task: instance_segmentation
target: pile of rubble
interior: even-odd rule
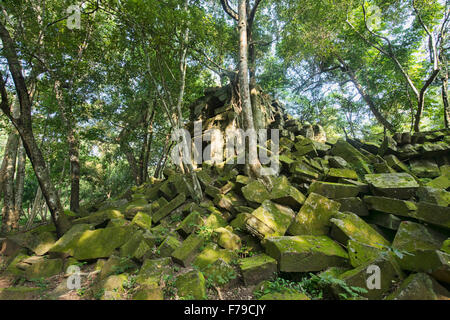
[[[78,216],[71,216],[72,228],[56,241],[52,225],[42,226],[28,232],[16,234],[3,241],[2,252],[6,260],[3,274],[28,280],[51,277],[66,272],[69,266],[89,267],[96,276],[85,293],[86,297],[102,299],[253,299],[273,299],[304,300],[321,298],[304,287],[292,285],[313,277],[321,279],[320,288],[330,299],[449,299],[450,273],[450,176],[450,130],[445,130],[411,135],[407,133],[386,138],[379,144],[353,140],[328,143],[320,126],[303,126],[285,114],[279,103],[259,94],[263,122],[273,128],[283,128],[280,141],[280,175],[272,177],[270,190],[263,181],[249,179],[237,165],[204,165],[197,172],[205,197],[201,203],[195,203],[190,195],[189,178],[169,168],[164,171],[166,179],[153,181],[129,191],[121,197],[87,208]],[[192,120],[205,119],[207,128],[219,127],[223,130],[235,121],[233,108],[227,105],[230,98],[227,89],[213,89],[192,107]],[[15,287],[0,290],[0,298],[23,297],[37,288]],[[290,282],[277,282],[282,277]],[[277,286],[272,283],[291,284]]]

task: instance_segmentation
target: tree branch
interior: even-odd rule
[[[228,2],[228,0],[221,0],[221,4],[225,12],[233,19],[237,21],[239,20],[239,17],[237,12],[231,8],[231,7]]]

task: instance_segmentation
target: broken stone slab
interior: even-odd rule
[[[166,258],[152,259],[145,259],[145,260],[136,277],[136,283],[143,285],[151,285],[155,283],[159,284],[161,279],[163,275],[171,274],[172,272],[171,266],[172,264],[171,258],[165,257]]]
[[[238,283],[238,278],[236,272],[233,267],[222,259],[219,258],[211,264],[200,270],[206,279],[207,279],[208,283],[218,287],[222,287],[226,285],[230,286]]]
[[[441,175],[441,176],[427,183],[426,186],[442,189],[448,189],[450,186],[450,175]]]
[[[139,232],[135,232],[132,236],[124,245],[120,247],[120,256],[123,257],[128,257],[136,259],[142,259],[143,256],[151,249],[150,247],[144,239],[143,232],[141,231],[137,231]]]
[[[270,199],[274,202],[284,205],[288,206],[294,209],[299,209],[305,201],[305,196],[297,189],[290,184],[288,180],[285,176],[281,176],[273,179],[273,188],[270,194]]]
[[[280,236],[284,235],[294,218],[295,214],[292,209],[275,203],[269,200],[265,200],[259,208],[253,211],[250,218],[246,220],[246,227],[249,232],[261,239],[268,236]]]
[[[262,182],[258,181],[253,181],[241,189],[244,196],[246,200],[250,202],[254,202],[260,204],[264,202],[266,200],[270,198],[270,195],[267,189]]]
[[[235,250],[239,250],[242,246],[240,237],[234,233],[233,232],[232,228],[228,226],[229,227],[223,228],[225,227],[218,228],[213,231],[213,233],[212,237],[218,245],[225,249]]]
[[[148,285],[141,285],[138,290],[134,293],[132,299],[135,300],[153,300],[151,301],[160,300],[164,300],[164,293],[162,289],[155,283],[156,284]]]
[[[335,168],[330,168],[328,172],[326,177],[327,181],[337,181],[341,178],[348,179],[358,180],[358,176],[355,170],[344,168],[339,169]]]
[[[365,175],[365,179],[369,184],[374,194],[383,196],[388,197],[402,199],[409,199],[413,197],[419,186],[415,179],[410,175],[406,173],[391,173],[389,174],[369,174]]]
[[[270,280],[274,279],[277,271],[277,261],[269,256],[264,254],[260,254],[250,257],[241,259],[238,261],[239,267],[243,277],[244,282],[247,286],[260,283],[261,281]]]
[[[388,255],[381,255],[376,259],[349,271],[343,273],[338,278],[346,282],[347,286],[354,287],[358,287],[366,290],[366,293],[360,293],[361,296],[370,300],[381,300],[386,294],[390,292],[395,285],[404,279],[404,276],[400,268],[394,258]],[[342,294],[350,295],[341,287],[333,284],[332,288],[335,295],[342,298]],[[379,282],[380,283],[376,283],[378,278]],[[377,288],[379,284],[379,290]],[[378,272],[378,277],[376,275]]]
[[[100,300],[122,300],[122,295],[125,291],[124,287],[124,283],[128,280],[128,274],[120,274],[118,275],[112,275],[107,278],[93,287],[94,293],[97,296],[101,295]]]
[[[27,248],[32,251],[37,255],[44,255],[54,246],[56,239],[52,232],[44,232],[38,233],[26,232],[24,233],[18,233],[9,237],[8,239],[14,242],[20,246]]]
[[[344,240],[343,244],[347,242],[348,239],[355,240],[365,244],[377,247],[389,246],[390,242],[383,237],[375,230],[357,215],[351,212],[345,213],[337,212],[334,217],[329,220],[337,229],[333,229],[332,232],[331,236],[337,240],[343,241]],[[338,229],[345,235],[344,237],[338,236],[333,231]]]
[[[227,263],[231,263],[233,259],[237,257],[236,251],[225,249],[221,249],[217,244],[210,242],[205,247],[195,258],[192,264],[198,268],[202,271],[206,269],[210,265],[211,265],[219,259],[223,260]]]
[[[393,293],[386,298],[388,300],[450,300],[450,294],[448,290],[442,286],[434,279],[428,275],[424,273],[414,273],[404,280],[398,289]]]
[[[174,261],[179,264],[185,267],[189,266],[191,263],[199,253],[199,250],[202,246],[204,242],[204,238],[202,236],[191,234],[187,239],[182,242],[181,246],[176,249],[176,250],[172,252],[171,256]]]
[[[226,194],[221,194],[218,196],[214,198],[214,204],[218,207],[232,213],[233,214],[237,214],[237,207],[246,205],[246,201],[239,196],[233,192],[230,192]],[[259,205],[256,202],[255,206]]]
[[[373,211],[368,217],[365,217],[365,221],[369,223],[370,224],[374,224],[394,231],[398,230],[399,226],[402,221],[401,219],[394,215],[380,212]]]
[[[401,224],[393,243],[392,247],[399,251],[402,255],[399,259],[400,266],[405,270],[416,272],[423,272],[431,274],[437,279],[445,282],[450,283],[450,255],[439,250],[446,237],[438,232],[417,223],[405,221]]]
[[[307,235],[303,236],[296,236],[270,237],[263,240],[262,244],[266,251],[266,254],[278,261],[279,270],[283,272],[306,272],[321,271],[333,266],[338,267],[344,267],[348,265],[348,254],[342,247],[327,236],[316,236]]]
[[[376,259],[381,254],[386,251],[379,247],[380,246],[376,247],[371,245],[350,239],[347,243],[347,248],[350,260],[351,265],[356,268],[367,263]]]
[[[63,264],[63,259],[44,259],[40,261],[32,264],[27,268],[25,272],[25,276],[28,280],[46,278],[56,275],[62,272]]]
[[[384,156],[386,154],[392,154],[397,152],[397,143],[393,138],[388,135],[386,135],[381,146],[380,147],[378,153],[380,156]]]
[[[417,205],[417,211],[413,212],[409,216],[425,222],[427,222],[450,230],[450,207],[446,207],[433,204],[425,202],[418,202]]]
[[[134,217],[131,222],[132,225],[135,225],[143,229],[143,230],[147,230],[151,229],[152,221],[152,220],[151,216],[147,214],[142,212],[138,212]]]
[[[238,214],[235,219],[230,222],[230,226],[234,229],[237,230],[241,230],[241,231],[245,229],[246,222],[251,216],[251,214],[246,212],[245,212]]]
[[[184,203],[186,199],[186,197],[184,193],[182,193],[177,196],[171,201],[153,214],[152,215],[152,220],[156,223],[157,223],[162,219],[168,215]]]
[[[289,227],[288,232],[292,235],[327,235],[331,226],[330,219],[339,209],[340,205],[338,202],[334,201],[315,193],[310,193],[304,204],[295,218]]]
[[[336,143],[331,150],[331,154],[335,156],[339,156],[345,160],[353,166],[356,171],[359,171],[364,174],[367,173],[371,173],[372,171],[369,165],[370,162],[368,158],[364,156],[364,155],[351,145],[342,139],[339,139]]]
[[[125,258],[114,255],[111,255],[104,263],[100,270],[99,278],[102,280],[105,279],[111,275],[115,274],[120,271],[130,271],[138,269],[138,267],[136,263],[135,263],[130,259]]]
[[[400,172],[405,172],[409,174],[411,174],[411,172],[407,166],[393,154],[391,154],[384,157],[384,158],[388,166],[394,169],[395,171]]]
[[[309,194],[314,193],[319,194],[328,198],[334,199],[354,197],[360,193],[360,188],[357,186],[348,184],[334,183],[329,182],[315,181],[311,185],[308,191]]]
[[[170,257],[174,251],[180,247],[181,245],[181,241],[174,237],[169,235],[165,239],[160,245],[157,249],[157,255],[160,257]]]
[[[221,194],[221,190],[215,186],[209,185],[205,187],[205,194],[209,195],[213,199]]]
[[[91,224],[95,226],[101,225],[102,224],[108,220],[124,218],[124,216],[120,211],[116,210],[108,209],[110,210],[101,211],[91,214],[88,216],[81,218],[73,220],[73,224]]]
[[[202,218],[199,212],[195,211],[193,211],[185,218],[177,228],[176,230],[181,236],[186,237],[190,235],[192,233],[198,230],[202,222]]]
[[[329,160],[329,165],[331,168],[335,168],[342,169],[348,168],[349,164],[341,157],[337,156],[332,156],[334,157],[329,157],[328,162]]]
[[[352,212],[358,215],[359,216],[364,216],[364,217],[369,215],[369,212],[366,205],[363,201],[363,200],[357,197],[352,197],[348,198],[343,198],[333,200],[341,204],[340,209],[338,209],[342,212]]]
[[[410,161],[411,169],[414,174],[419,177],[424,178],[435,178],[439,176],[440,176],[440,171],[438,166],[436,162],[432,159],[416,159]]]
[[[78,239],[70,243],[67,249],[67,252],[71,252],[74,258],[78,260],[85,260],[108,257],[112,254],[115,249],[118,248],[128,241],[133,233],[131,228],[128,226],[123,227],[114,227],[102,229],[84,231]]]
[[[426,187],[421,187],[418,189],[416,194],[420,201],[432,203],[436,205],[442,206],[446,207],[450,205],[450,192],[448,192],[442,189],[440,189],[424,186]]]
[[[365,196],[364,201],[370,210],[374,210],[379,211],[384,213],[395,214],[403,216],[410,216],[411,212],[417,211],[417,206],[414,202],[384,197],[370,196]]]
[[[206,282],[204,277],[202,273],[198,271],[193,270],[193,271],[188,272],[177,277],[176,282],[175,280],[175,285],[177,289],[177,295],[185,299],[196,300],[202,300],[206,299]]]
[[[92,229],[92,225],[88,224],[76,224],[70,229],[59,239],[54,244],[49,250],[50,253],[65,253],[69,255],[74,255],[74,249],[77,244],[77,242],[83,234],[84,232]]]
[[[1,288],[0,289],[0,300],[34,300],[41,296],[42,294],[42,288],[36,287],[29,287],[15,286],[17,287]]]

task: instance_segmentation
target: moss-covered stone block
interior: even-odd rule
[[[59,239],[54,244],[49,250],[50,253],[65,253],[69,255],[74,255],[74,249],[77,244],[77,242],[80,238],[84,232],[92,229],[92,225],[88,224],[76,224],[69,230]]]
[[[435,178],[439,176],[440,176],[440,170],[435,160],[431,159],[415,159],[410,161],[411,169],[412,173],[421,178]]]
[[[245,284],[248,285],[257,284],[262,281],[268,280],[272,280],[274,278],[277,271],[277,261],[271,257],[265,254],[261,254],[250,257],[241,259],[238,262]]]
[[[294,212],[290,208],[274,203],[269,200],[265,200],[261,206],[252,213],[250,218],[246,222],[246,229],[260,239],[270,236],[283,236],[292,222],[295,216]]]
[[[142,212],[138,212],[134,217],[131,222],[131,224],[136,225],[141,228],[145,230],[147,230],[151,229],[152,221],[152,220],[151,216],[147,214]]]
[[[125,227],[114,227],[102,229],[84,231],[77,239],[70,244],[68,251],[71,251],[74,258],[78,260],[85,260],[108,257],[112,254],[115,249],[121,246],[129,240],[132,234],[132,229],[127,226]]]
[[[331,155],[338,156],[342,158],[362,173],[371,173],[371,169],[369,165],[370,162],[368,158],[351,145],[342,139],[339,139],[336,143],[331,150]]]
[[[328,172],[327,173],[327,179],[329,179],[332,181],[340,179],[338,178],[342,178],[358,180],[358,176],[357,174],[354,170],[346,168],[330,168]]]
[[[273,179],[273,188],[270,194],[270,199],[274,202],[284,205],[288,206],[295,209],[299,209],[306,199],[304,195],[297,189],[290,184],[288,180],[285,176],[281,176]]]
[[[151,248],[150,247],[144,239],[142,230],[134,233],[132,237],[122,246],[120,248],[120,256],[125,257],[129,257],[137,259],[141,259]]]
[[[428,275],[424,273],[414,273],[404,280],[398,289],[393,293],[386,298],[388,300],[450,300],[450,294],[448,290],[444,287],[440,285],[437,281]]]
[[[234,233],[233,234],[232,228],[229,227],[225,228],[221,227],[214,230],[213,234],[213,238],[218,245],[225,249],[235,250],[239,250],[242,246],[240,237]]]
[[[171,256],[175,262],[185,267],[189,266],[190,264],[195,258],[199,254],[199,250],[202,246],[204,242],[204,238],[201,236],[192,234],[185,240],[184,240],[180,247],[179,247],[173,252]]]
[[[0,300],[34,300],[38,298],[42,293],[42,289],[41,288],[31,287],[23,287],[18,287],[0,288]]]
[[[138,268],[137,264],[127,257],[122,257],[111,255],[105,262],[103,259],[104,263],[100,272],[99,277],[102,281],[111,275],[118,274],[125,272],[130,272]]]
[[[360,293],[361,296],[370,300],[380,300],[395,287],[395,285],[401,282],[405,278],[395,259],[388,255],[381,255],[376,259],[340,275],[338,278],[346,282],[347,286],[352,287],[356,287],[364,289],[368,292],[365,293]],[[333,285],[332,288],[336,296],[342,298],[341,294],[346,294],[345,290],[341,287],[337,285]],[[373,281],[371,277],[379,270],[379,290],[376,284],[372,287]]]
[[[153,212],[152,218],[155,223],[157,223],[162,219],[168,215],[184,203],[186,199],[186,197],[184,193],[182,193],[177,196],[171,201],[167,204],[154,213]]]
[[[96,226],[100,225],[105,222],[109,220],[114,219],[124,218],[124,216],[120,211],[111,209],[110,209],[103,211],[99,211],[88,216],[81,218],[73,220],[73,224],[90,224]]]
[[[368,224],[357,215],[349,212],[345,213],[338,212],[330,219],[331,223],[339,229],[344,234],[346,240],[350,239],[355,240],[368,245],[381,248],[384,246],[389,246],[391,243],[382,236]]]
[[[406,173],[390,173],[388,174],[369,174],[365,175],[365,179],[369,184],[374,194],[377,195],[394,198],[401,199],[408,199],[413,197],[419,186],[416,180],[410,174]]]
[[[237,255],[236,251],[232,251],[227,249],[221,249],[217,244],[213,243],[208,243],[202,251],[195,258],[192,264],[197,267],[202,271],[210,265],[214,264],[219,258],[227,263],[231,263],[232,261]]]
[[[351,265],[356,268],[367,263],[367,262],[375,260],[379,255],[387,251],[377,246],[373,246],[368,244],[353,240],[349,240],[347,243],[347,249],[349,256]]]
[[[154,283],[159,283],[163,275],[169,274],[173,273],[171,267],[172,263],[171,258],[167,257],[166,258],[152,259],[146,259],[143,264],[136,278],[136,283],[143,285],[150,285]]]
[[[308,190],[308,194],[314,193],[319,194],[325,197],[333,199],[356,197],[360,193],[360,189],[358,186],[349,184],[335,183],[319,181],[314,181]]]
[[[200,213],[196,211],[194,211],[189,214],[180,224],[177,228],[176,230],[181,236],[186,237],[190,235],[192,233],[198,230],[202,223],[202,218]]]
[[[202,300],[206,299],[206,282],[204,277],[202,273],[198,271],[191,271],[181,275],[177,277],[175,284],[177,291],[178,296],[185,299],[192,300]]]
[[[446,237],[442,234],[420,224],[407,221],[402,222],[393,242],[392,247],[403,253],[401,258],[399,258],[399,263],[402,269],[415,272],[423,272],[432,274],[437,279],[450,283],[450,255],[439,250]]]
[[[174,251],[180,247],[181,245],[181,241],[180,241],[176,238],[172,236],[167,236],[157,249],[157,255],[160,257],[170,257]]]
[[[339,209],[342,212],[351,212],[356,214],[359,216],[364,217],[369,216],[369,212],[367,207],[363,200],[357,197],[351,197],[349,198],[345,198],[335,199],[335,201],[340,203],[341,205]]]
[[[450,192],[448,192],[442,189],[440,189],[424,186],[426,187],[421,187],[418,189],[416,194],[420,201],[431,203],[437,205],[446,207],[450,205]]]
[[[333,266],[338,267],[343,267],[348,265],[348,254],[342,247],[327,236],[321,236],[303,235],[305,236],[281,237],[270,237],[265,239],[262,243],[267,254],[278,261],[279,270],[283,272],[302,272],[321,271]]]
[[[339,211],[340,204],[337,202],[315,193],[310,193],[304,204],[292,223],[289,227],[288,232],[292,235],[324,235],[328,234],[331,225],[330,220],[331,217]]]
[[[403,216],[409,216],[410,213],[417,210],[417,205],[413,202],[396,199],[385,197],[369,196],[365,196],[364,201],[370,210],[374,210],[386,213],[395,214]]]
[[[62,272],[63,266],[63,259],[43,259],[43,260],[33,264],[25,270],[25,275],[28,280],[34,279],[47,278],[58,274]]]
[[[164,294],[162,289],[156,284],[152,285],[146,285],[140,286],[138,290],[134,293],[132,299],[135,300],[164,300]]]

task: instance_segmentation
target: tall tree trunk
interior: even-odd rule
[[[23,211],[23,203],[24,185],[25,179],[26,157],[26,153],[22,143],[21,144],[18,151],[17,164],[16,176],[15,195],[15,221],[14,228],[17,229],[19,228],[18,222]]]
[[[1,231],[5,234],[13,231],[16,224],[14,221],[15,219],[15,210],[14,181],[14,177],[16,169],[16,165],[17,153],[19,141],[19,136],[15,133],[9,133],[8,139],[5,151],[5,155],[4,160],[6,164],[3,183],[4,187],[4,199],[2,211],[2,224]]]
[[[60,199],[50,177],[50,173],[46,165],[41,151],[38,146],[33,133],[31,112],[32,108],[28,89],[23,74],[21,65],[17,56],[15,45],[8,31],[0,20],[0,35],[3,45],[3,49],[2,53],[8,61],[9,70],[12,76],[15,86],[20,106],[20,117],[17,118],[12,115],[9,108],[6,86],[2,75],[0,80],[1,98],[2,96],[1,108],[9,118],[17,129],[22,139],[27,155],[31,162],[38,181],[51,213],[52,219],[55,226],[59,238],[68,226],[67,219],[64,214]]]
[[[79,149],[79,145],[73,125],[73,121],[70,107],[66,106],[63,93],[61,87],[61,82],[58,80],[54,80],[54,86],[55,94],[58,105],[60,112],[61,117],[64,123],[66,129],[68,146],[69,151],[70,171],[71,182],[70,203],[70,210],[74,212],[79,212],[79,205],[80,176]]]
[[[32,207],[31,212],[29,215],[28,220],[26,224],[26,230],[29,230],[33,224],[34,220],[38,213],[38,211],[42,198],[42,192],[39,186],[38,188],[35,197]]]
[[[450,110],[448,92],[448,67],[446,58],[442,48],[441,51],[441,64],[442,62],[441,79],[442,84],[441,87],[442,98],[444,109],[444,120],[445,128],[449,128],[450,126]]]

